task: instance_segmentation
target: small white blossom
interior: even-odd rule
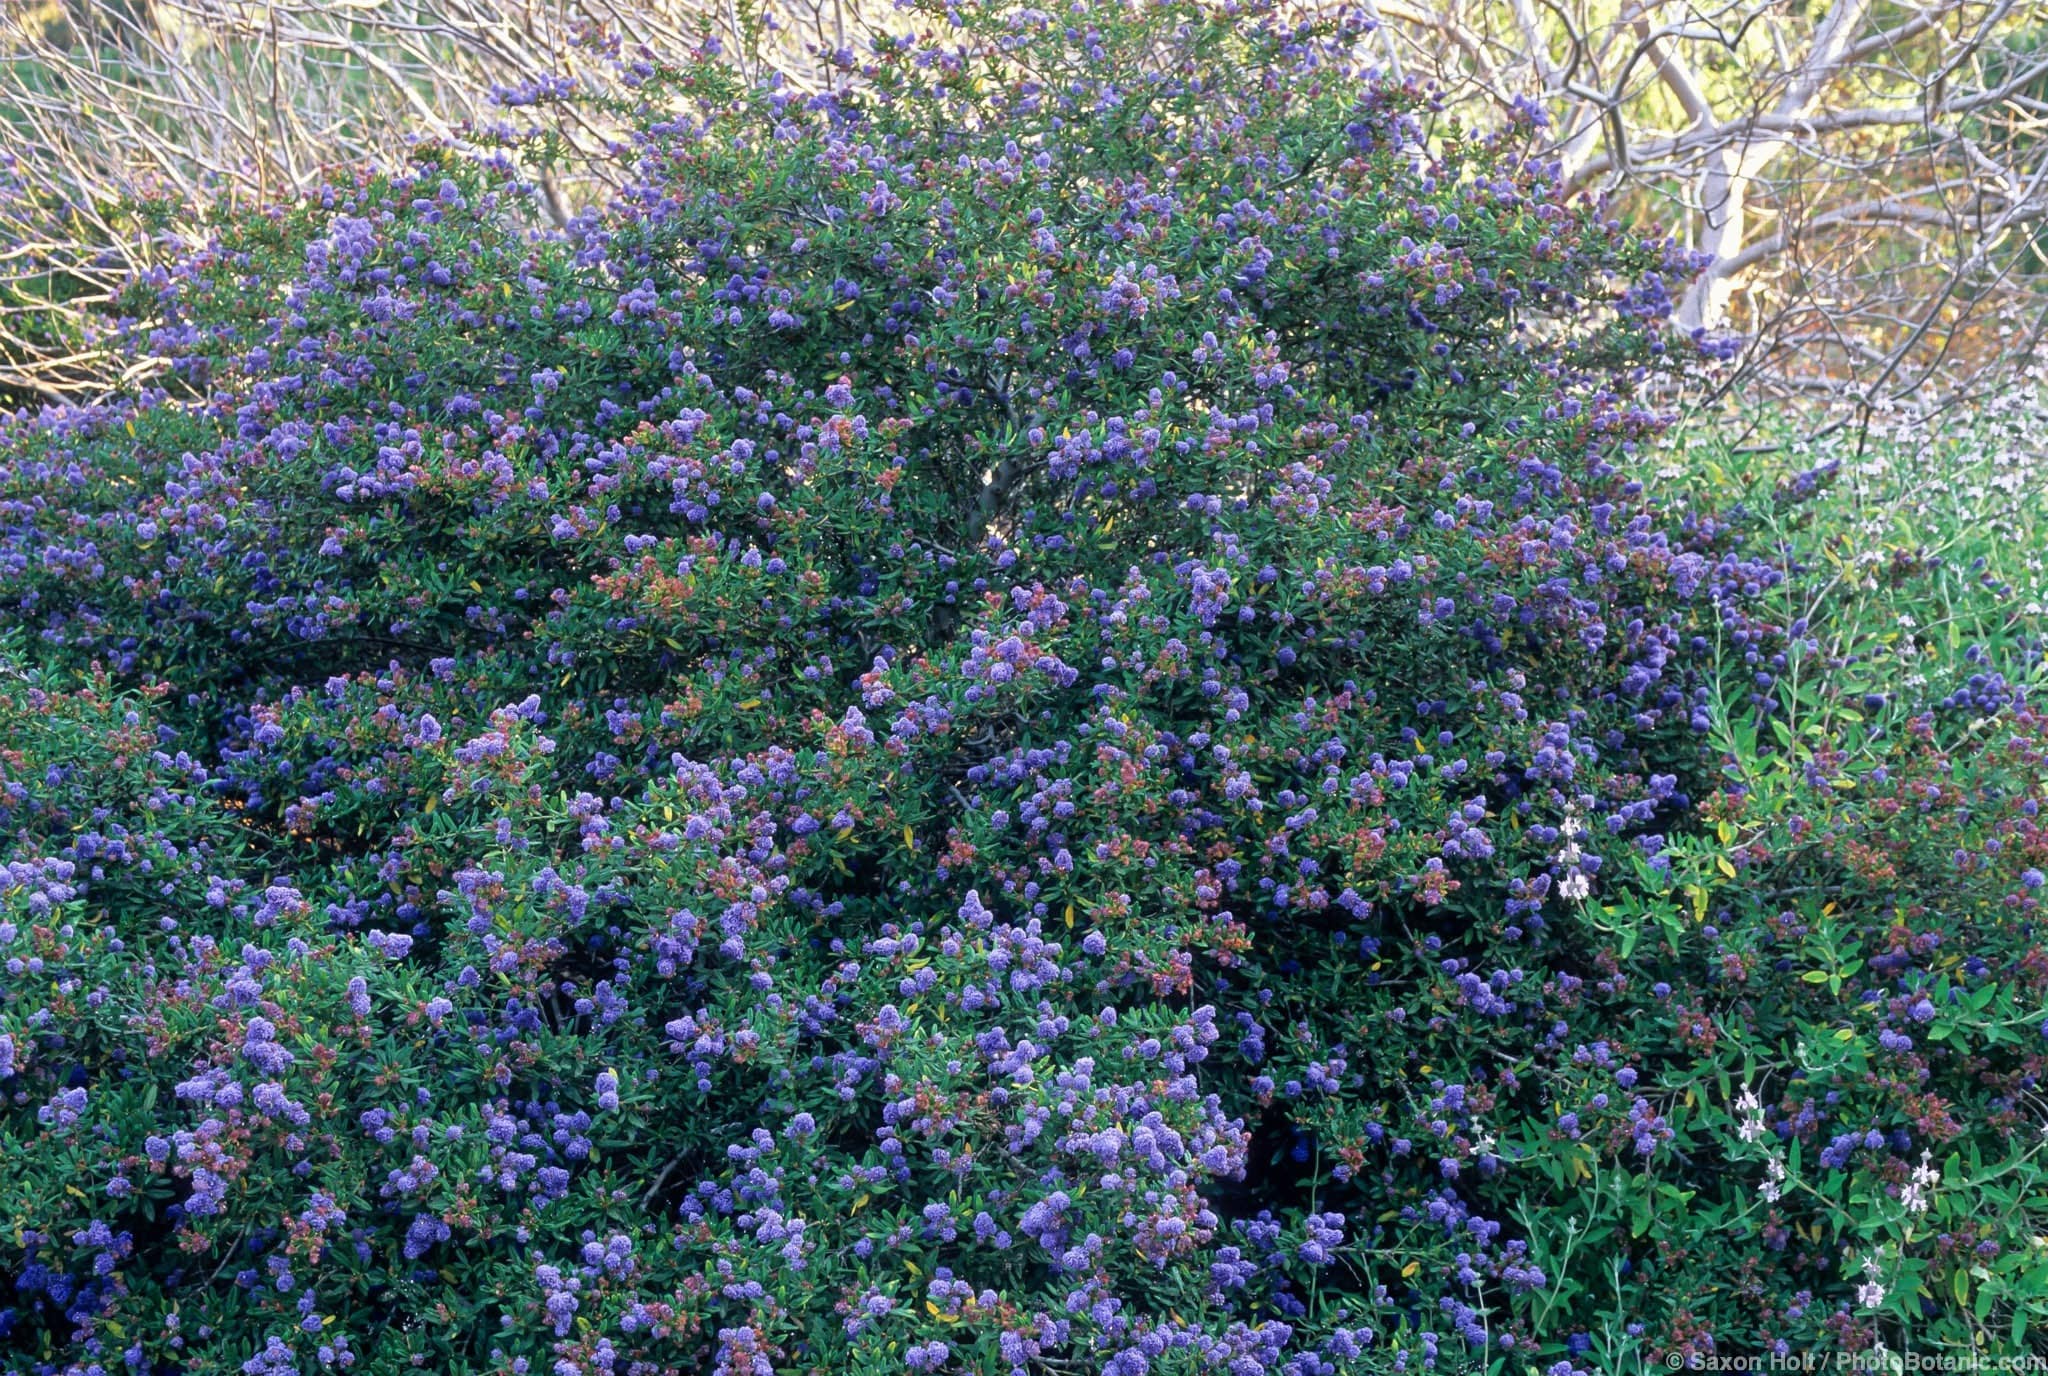
[[[1931,1166],[1931,1152],[1923,1150],[1920,1165],[1916,1167],[1901,1194],[1901,1201],[1905,1209],[1912,1214],[1923,1214],[1928,1210],[1930,1203],[1929,1193],[1939,1179],[1939,1173]]]
[[[1754,1143],[1764,1135],[1765,1121],[1761,1102],[1753,1089],[1746,1085],[1735,1104],[1736,1110],[1744,1116],[1737,1130],[1741,1140],[1746,1143]]]
[[[1590,895],[1590,880],[1580,867],[1585,854],[1575,838],[1584,833],[1585,827],[1576,807],[1569,810],[1558,828],[1565,841],[1553,858],[1555,864],[1566,871],[1558,886],[1559,895],[1569,901],[1582,901]]]

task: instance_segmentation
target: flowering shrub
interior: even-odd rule
[[[2038,722],[1988,680],[1964,711],[2012,739],[1961,764],[1930,724],[1900,762],[1841,793],[1831,741],[1766,791],[1724,770],[1725,733],[1784,721],[1770,693],[1721,705],[1802,653],[1784,559],[1749,512],[1663,511],[1634,474],[1664,420],[1639,400],[1680,256],[1558,200],[1548,168],[1434,125],[1426,93],[1359,74],[1367,33],[1176,1],[1060,15],[996,4],[931,13],[931,40],[881,44],[834,96],[742,87],[721,64],[623,66],[624,194],[557,234],[529,230],[520,130],[496,164],[438,154],[222,230],[211,250],[133,290],[133,342],[176,363],[166,390],[9,420],[0,457],[0,833],[3,1343],[9,1371],[656,1373],[1597,1371],[1778,1341],[1854,1348],[1891,1333],[2018,1341],[2048,1278],[2027,1235],[2036,1139],[2011,1146],[2040,1066]]]

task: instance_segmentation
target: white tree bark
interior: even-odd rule
[[[1713,258],[1681,299],[1676,323],[1684,330],[1716,330],[1725,325],[1729,301],[1740,280],[1737,265],[1744,250],[1747,230],[1746,199],[1750,186],[1791,143],[1786,131],[1806,116],[1824,90],[1833,82],[1870,12],[1870,0],[1838,0],[1819,27],[1773,110],[1768,127],[1750,119],[1715,122],[1719,138],[1707,156],[1698,178],[1698,211],[1703,221],[1699,247]],[[1676,63],[1659,64],[1668,85],[1678,90],[1671,72]],[[1695,87],[1687,80],[1693,102],[1701,100]],[[1686,93],[1680,91],[1679,100],[1688,104]]]

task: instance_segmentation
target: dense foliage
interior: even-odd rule
[[[9,1372],[1156,1373],[1629,1370],[1694,1353],[2020,1343],[2048,1293],[2038,1222],[2043,721],[1991,667],[1918,701],[1861,653],[1818,653],[1800,590],[1835,571],[1775,533],[1826,478],[1807,473],[1766,502],[1664,510],[1642,481],[1665,420],[1640,398],[1676,361],[1661,322],[1687,260],[1559,199],[1544,165],[1435,123],[1426,93],[1362,73],[1363,26],[1289,30],[1261,11],[1172,1],[1056,14],[995,4],[927,14],[933,37],[847,57],[841,95],[745,86],[712,51],[688,69],[623,63],[629,189],[561,234],[533,231],[521,168],[548,154],[545,133],[507,128],[497,163],[442,154],[222,228],[212,249],[133,290],[132,346],[176,360],[164,391],[11,419],[0,452],[0,959],[0,1361]],[[538,131],[567,91],[507,92]]]

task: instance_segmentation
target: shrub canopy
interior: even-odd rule
[[[623,65],[624,194],[557,233],[533,230],[520,169],[549,145],[513,130],[495,162],[440,153],[243,222],[133,295],[133,343],[175,361],[165,391],[9,420],[0,457],[0,624],[13,632],[0,748],[0,1091],[4,1361],[15,1372],[1105,1372],[1585,1371],[1783,1336],[1855,1346],[1970,1295],[1973,1234],[1927,1242],[1925,1152],[1976,1133],[1955,1180],[1992,1159],[2040,1061],[2025,1007],[2048,973],[2013,946],[1947,953],[1907,912],[1916,876],[1974,852],[1948,921],[2031,922],[2040,833],[1995,759],[1953,776],[1929,725],[1917,768],[1877,772],[1896,836],[1823,812],[1781,833],[1711,744],[1736,714],[1784,724],[1774,683],[1805,634],[1783,610],[1790,565],[1747,518],[1661,511],[1641,483],[1668,286],[1692,264],[1565,202],[1512,136],[1482,142],[1435,123],[1426,93],[1361,73],[1362,26],[1288,28],[1264,10],[1169,1],[1057,13],[983,4],[927,13],[931,38],[878,44],[832,96],[744,85],[723,62]],[[1897,904],[1858,958],[1774,896],[1820,885],[1859,913]],[[1850,1045],[1819,1009],[1863,998]],[[1969,1052],[1918,1047],[1932,1018]],[[508,92],[517,118],[563,92]],[[2012,705],[1987,679],[1971,717]]]

